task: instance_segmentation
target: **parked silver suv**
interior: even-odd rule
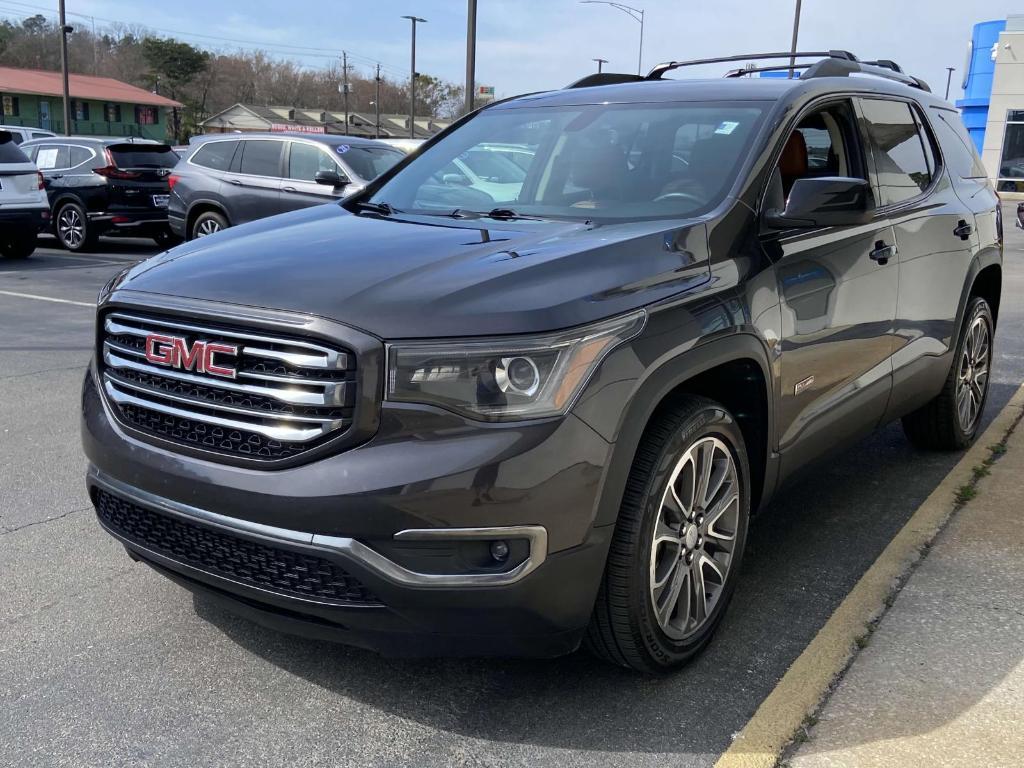
[[[393,166],[405,156],[400,150],[376,141],[345,136],[274,133],[253,133],[244,135],[232,134],[199,140],[178,165],[170,178],[169,224],[178,237],[189,239],[209,235],[231,226],[339,199],[360,190],[371,180]]]

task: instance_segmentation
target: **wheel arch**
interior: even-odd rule
[[[777,474],[777,466],[771,446],[774,432],[773,382],[767,349],[763,340],[750,333],[737,333],[704,343],[668,360],[648,375],[634,392],[623,414],[608,466],[602,480],[595,525],[615,523],[628,476],[644,432],[660,410],[669,407],[681,396],[700,395],[719,402],[733,413],[744,436],[751,470],[752,510],[756,510],[771,497]]]

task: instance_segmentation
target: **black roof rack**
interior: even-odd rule
[[[613,73],[595,73],[574,82],[566,88],[578,88],[634,82],[661,80],[666,73],[679,68],[717,63],[742,62],[776,59],[787,59],[792,63],[757,67],[735,68],[725,72],[725,78],[734,78],[759,72],[801,70],[800,79],[805,80],[821,77],[844,77],[857,73],[867,74],[895,81],[930,93],[930,88],[923,80],[905,73],[897,63],[888,59],[880,59],[873,61],[861,61],[851,52],[837,49],[825,51],[781,52],[757,53],[689,60],[665,62],[657,65],[644,77],[637,75]],[[796,59],[818,59],[812,62],[797,62]]]

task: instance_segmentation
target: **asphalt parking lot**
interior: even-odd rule
[[[712,764],[871,563],[959,457],[915,452],[893,424],[780,495],[754,526],[736,600],[715,641],[698,661],[676,675],[654,680],[611,668],[581,653],[553,661],[388,660],[367,652],[279,635],[224,614],[130,559],[96,524],[86,495],[78,431],[78,392],[91,349],[93,300],[103,282],[129,263],[158,251],[147,241],[102,241],[99,252],[75,257],[46,246],[26,263],[0,262],[0,592],[0,765],[135,765],[526,766],[662,765],[705,766]],[[1002,306],[987,419],[993,418],[1024,378],[1024,235],[1008,228]]]

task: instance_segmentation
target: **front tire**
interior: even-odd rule
[[[611,662],[647,673],[663,672],[684,665],[707,645],[720,623],[734,591],[745,544],[750,508],[749,465],[743,438],[733,416],[723,406],[705,398],[687,397],[657,417],[649,426],[641,442],[629,476],[606,567],[585,642],[590,651]]]
[[[969,446],[977,436],[988,395],[992,357],[994,329],[993,316],[987,300],[974,296],[969,303],[951,367],[942,390],[932,401],[901,419],[905,434],[914,446],[926,450],[959,451]]]

